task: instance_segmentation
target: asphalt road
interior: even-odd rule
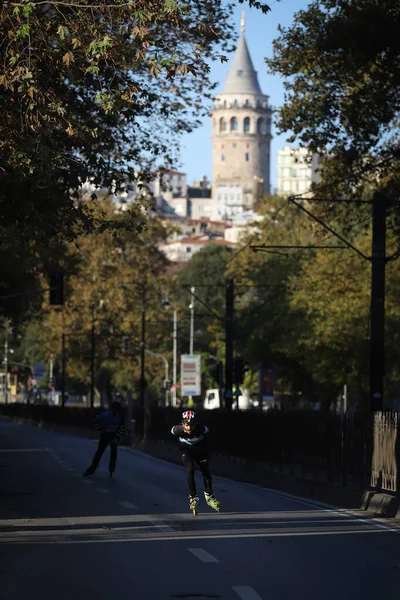
[[[88,480],[81,477],[97,446],[94,441],[0,420],[0,600],[21,600],[31,596],[46,600],[110,599],[115,596],[138,600],[161,600],[175,598],[194,600],[217,598],[225,600],[348,600],[398,597],[400,588],[400,523],[389,520],[375,520],[365,514],[331,510],[325,507],[272,491],[215,477],[213,490],[222,503],[222,512],[216,515],[201,498],[200,513],[196,518],[189,513],[184,468],[121,447],[115,477],[110,481],[107,470],[108,449],[96,474]],[[202,491],[202,481],[198,473],[198,490]]]

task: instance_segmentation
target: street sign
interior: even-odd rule
[[[34,378],[38,381],[45,381],[46,377],[46,362],[34,362],[33,365],[33,374]]]
[[[201,395],[201,355],[181,355],[181,396],[197,396]]]

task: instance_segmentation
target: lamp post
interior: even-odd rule
[[[176,401],[176,396],[177,374],[177,312],[174,308],[173,315],[173,378],[172,385],[173,383],[172,390],[172,407],[176,407],[177,402]]]
[[[191,287],[191,302],[189,306],[190,312],[190,348],[189,353],[192,355],[194,351],[194,297],[195,287]]]

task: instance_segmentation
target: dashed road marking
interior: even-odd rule
[[[89,480],[84,480],[86,479],[82,480],[82,483],[87,484],[93,484],[93,482]]]
[[[241,600],[262,600],[262,599],[259,595],[252,587],[246,586],[233,586],[233,588],[232,588],[238,595]]]
[[[118,501],[124,508],[131,509],[137,509],[137,506],[128,501]]]
[[[110,493],[110,491],[106,489],[102,488],[97,488],[97,492],[98,491],[101,493],[106,494]]]
[[[189,552],[190,552],[200,560],[203,562],[211,563],[215,563],[220,562],[220,561],[205,550],[201,548],[189,548]]]

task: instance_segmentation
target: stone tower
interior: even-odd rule
[[[241,29],[241,36],[222,92],[216,97],[212,113],[213,168],[212,177],[212,190],[214,209],[214,218],[227,220],[240,213],[253,208],[258,197],[270,193],[270,163],[271,117],[272,111],[268,103],[268,97],[262,93],[251,59],[244,34],[244,18],[242,14]]]

